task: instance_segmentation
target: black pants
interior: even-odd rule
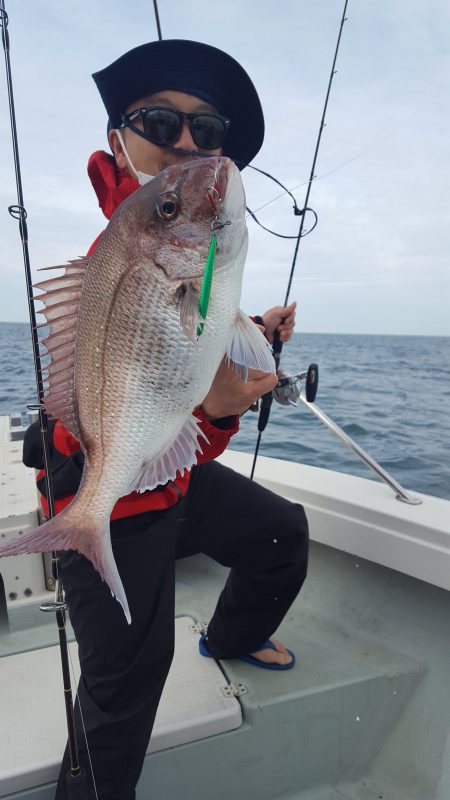
[[[78,644],[82,674],[78,689],[99,800],[133,800],[160,698],[173,656],[174,638],[174,559],[202,552],[231,569],[208,629],[208,648],[216,658],[229,658],[257,650],[277,628],[299,591],[306,576],[308,549],[308,528],[303,508],[288,502],[219,464],[212,462],[194,469],[186,498],[177,506],[164,512],[151,512],[111,524],[113,550],[131,610],[132,625],[127,624],[122,610],[89,562],[77,553],[71,551],[61,554],[61,575]],[[77,702],[76,715],[80,761],[88,776],[90,800],[95,796]],[[66,747],[56,794],[57,800],[66,798],[65,776],[70,765]]]

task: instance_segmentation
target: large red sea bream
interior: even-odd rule
[[[244,192],[238,168],[227,158],[213,156],[170,167],[124,201],[113,216],[93,256],[67,264],[64,275],[38,283],[50,333],[45,343],[51,356],[48,393],[45,402],[47,413],[59,418],[79,440],[86,457],[80,489],[71,504],[52,520],[0,547],[0,556],[55,550],[77,550],[90,560],[121,604],[130,623],[129,607],[111,548],[109,518],[116,501],[133,490],[144,491],[163,484],[194,464],[203,438],[192,410],[202,403],[225,354],[241,369],[253,368],[269,372],[275,371],[270,347],[258,327],[239,310],[242,277],[247,246]],[[199,327],[199,297],[214,229],[217,237],[213,279],[205,325]]]

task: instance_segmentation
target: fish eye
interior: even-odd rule
[[[178,195],[173,192],[167,192],[161,195],[160,195],[156,202],[156,210],[160,218],[166,221],[174,219],[178,215],[180,208],[180,201]]]

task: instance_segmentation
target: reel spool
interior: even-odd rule
[[[289,405],[296,406],[301,393],[300,380],[306,380],[305,388],[306,398],[308,402],[314,402],[317,393],[319,374],[318,364],[311,362],[307,371],[296,375],[290,375],[282,370],[277,371],[279,380],[273,392],[273,396],[276,401],[282,405]]]

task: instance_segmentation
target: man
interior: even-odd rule
[[[134,493],[118,501],[112,515],[111,533],[115,558],[130,605],[133,625],[127,626],[121,609],[88,560],[73,551],[60,554],[61,575],[78,644],[82,674],[78,691],[98,796],[104,800],[133,800],[158,705],[173,653],[174,603],[174,559],[203,552],[232,569],[199,649],[202,655],[217,658],[242,658],[264,668],[287,669],[294,665],[294,655],[281,644],[270,639],[306,579],[308,532],[303,510],[214,462],[238,428],[239,414],[276,385],[276,376],[253,371],[245,383],[223,362],[197,416],[209,442],[192,473],[141,495]],[[90,159],[88,171],[105,215],[109,218],[122,200],[165,167],[203,155],[229,155],[242,169],[259,151],[264,136],[264,120],[258,96],[249,77],[236,61],[221,51],[204,44],[182,40],[167,40],[139,46],[94,76],[109,117],[109,141],[114,157],[98,151]],[[52,466],[57,513],[68,503],[78,488],[84,458],[74,437],[58,422],[52,422]],[[270,308],[260,320],[270,341],[277,329],[283,342],[292,337],[296,306]],[[24,446],[25,464],[42,467],[42,457],[36,429],[29,429]],[[81,721],[77,720],[80,760],[88,775],[91,797],[95,797]],[[56,798],[66,798],[65,778],[69,765],[67,750],[63,760]],[[38,484],[43,491],[42,473]]]

